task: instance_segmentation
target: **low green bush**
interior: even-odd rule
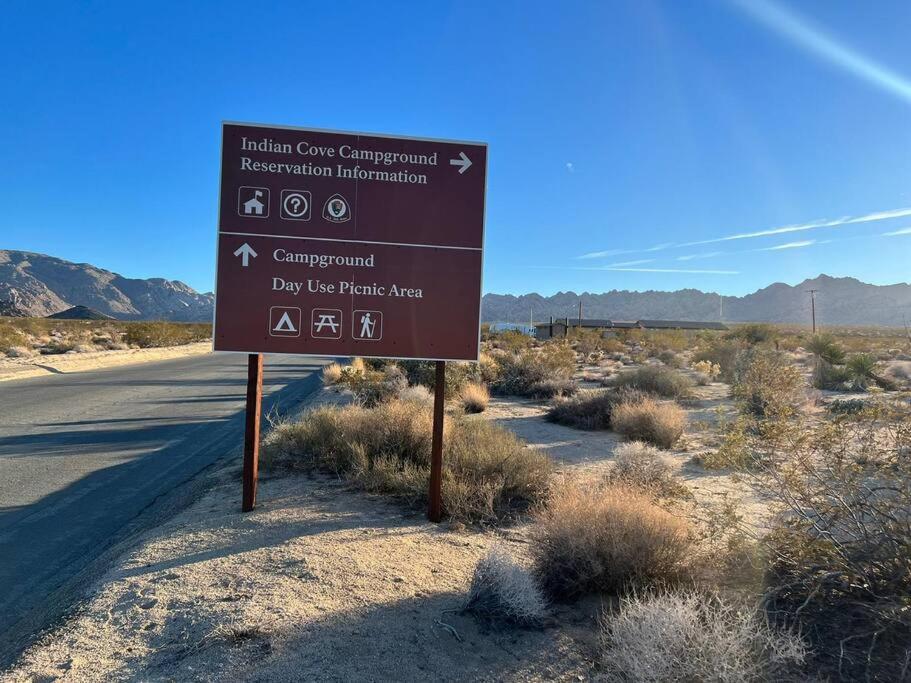
[[[668,367],[654,365],[656,366],[644,366],[630,372],[624,372],[607,381],[608,385],[619,388],[629,388],[666,398],[683,398],[689,394],[694,384],[692,380],[679,372]]]

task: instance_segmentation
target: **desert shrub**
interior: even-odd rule
[[[638,400],[644,397],[643,393],[632,389],[625,388],[617,390],[582,390],[568,397],[557,397],[546,415],[546,419],[550,421],[581,429],[595,430],[600,429],[611,429],[611,415],[616,405],[625,400]]]
[[[694,383],[689,378],[677,371],[667,367],[657,366],[644,366],[630,372],[624,372],[609,380],[610,385],[616,387],[627,387],[667,398],[681,398],[687,396]]]
[[[602,331],[597,329],[588,329],[575,327],[571,330],[566,339],[574,346],[576,350],[584,356],[603,350],[605,341]]]
[[[485,385],[480,383],[466,383],[462,388],[460,395],[460,399],[463,410],[467,413],[480,413],[487,409],[490,397],[489,391]]]
[[[535,341],[533,337],[517,330],[507,330],[489,334],[489,342],[492,347],[506,350],[512,352],[517,352],[533,345]]]
[[[674,474],[669,463],[658,449],[641,442],[631,442],[618,445],[614,450],[614,462],[605,479],[606,483],[640,489],[656,497],[671,497],[681,495],[686,491],[685,485]]]
[[[778,333],[774,326],[769,324],[757,323],[739,325],[725,336],[729,339],[734,339],[743,341],[750,345],[754,345],[776,340]]]
[[[746,343],[740,339],[731,339],[719,337],[714,337],[707,340],[705,345],[700,347],[693,357],[693,362],[706,361],[716,365],[719,369],[719,375],[722,380],[728,382],[732,382],[738,359],[747,347]]]
[[[423,406],[432,406],[434,401],[434,395],[428,388],[422,385],[409,386],[399,392],[398,399],[404,402],[416,403]]]
[[[678,354],[670,350],[664,350],[659,353],[657,357],[663,364],[670,368],[675,368],[680,369],[683,365],[683,361]]]
[[[812,646],[812,657],[825,679],[897,681],[908,675],[911,652],[911,464],[911,420],[906,409],[884,408],[872,414],[840,416],[811,427],[782,433],[778,439],[760,438],[753,447],[767,451],[764,469],[748,480],[773,507],[775,526],[764,542],[764,554],[768,559],[764,605],[771,620],[787,628],[799,628]]]
[[[696,372],[706,376],[707,376],[711,382],[721,374],[721,369],[719,365],[707,360],[701,360],[692,364],[692,369]]]
[[[445,370],[445,395],[450,398],[457,397],[462,388],[466,383],[479,381],[480,375],[478,364],[463,362],[447,362]],[[405,360],[398,362],[406,377],[409,384],[414,385],[422,385],[432,390],[435,388],[436,378],[436,363],[432,361]]]
[[[759,465],[758,456],[752,451],[751,426],[749,419],[742,417],[723,428],[721,444],[716,450],[701,454],[698,459],[700,464],[707,469],[720,469],[729,468],[737,470],[754,469]]]
[[[662,402],[647,397],[637,400],[623,401],[613,408],[611,422],[613,430],[634,441],[643,441],[666,449],[672,447],[683,434],[687,420],[684,411],[674,403]]]
[[[211,325],[199,323],[156,322],[132,322],[127,324],[122,340],[129,345],[145,348],[181,345],[207,340],[211,338]]]
[[[832,390],[850,390],[852,389],[850,372],[843,366],[830,364],[824,360],[818,359],[813,374],[813,386],[819,389]]]
[[[388,401],[370,409],[357,405],[341,407],[319,407],[309,412],[298,422],[276,425],[263,442],[262,459],[264,468],[286,467],[325,471],[340,476],[360,489],[393,495],[411,505],[426,504],[430,459],[432,412],[429,407],[416,402]],[[475,522],[497,520],[540,500],[546,493],[552,468],[549,458],[542,452],[527,449],[515,435],[487,421],[447,420],[445,424],[443,490],[444,513],[452,519]]]
[[[76,353],[87,353],[94,352],[99,350],[94,345],[85,343],[79,343],[73,347],[72,351]]]
[[[501,370],[495,356],[489,353],[481,352],[479,356],[478,368],[481,381],[489,385],[495,383],[499,377]]]
[[[469,590],[465,611],[490,621],[517,625],[521,627],[539,627],[543,624],[546,614],[546,602],[530,571],[516,562],[501,546],[494,546],[476,565]]]
[[[575,352],[568,345],[561,343],[548,343],[539,349],[533,348],[526,349],[517,353],[505,354],[499,357],[500,375],[491,388],[498,393],[511,395],[545,397],[573,390],[571,379],[576,366]]]
[[[788,361],[783,354],[769,350],[754,350],[743,355],[733,385],[733,396],[739,400],[744,411],[756,417],[773,419],[786,418],[792,416],[805,396],[803,391],[804,379],[798,368]]]
[[[681,683],[700,682],[741,683],[775,681],[788,679],[805,661],[807,650],[801,638],[792,631],[773,629],[763,617],[747,609],[740,608],[716,596],[687,591],[648,592],[623,598],[618,613],[602,617],[602,659],[604,681],[620,683]]]
[[[6,355],[10,358],[27,358],[33,356],[34,352],[30,348],[23,346],[11,346],[6,349]]]
[[[666,351],[677,352],[685,350],[689,345],[689,339],[685,331],[679,330],[646,330],[642,340],[648,348],[652,350],[655,354]]]
[[[357,403],[367,407],[372,407],[382,402],[396,398],[408,386],[408,382],[403,371],[395,364],[386,364],[381,372],[365,366],[361,373],[354,364],[341,370],[340,383],[349,387],[354,394]]]
[[[652,585],[670,583],[684,576],[692,541],[687,523],[655,505],[644,492],[625,487],[584,488],[570,482],[557,489],[544,509],[538,513],[533,529],[530,547],[535,576],[546,593],[558,599],[571,599],[589,593],[617,593]]]
[[[869,408],[868,402],[858,398],[853,399],[838,399],[827,404],[826,408],[832,415],[855,415]]]
[[[21,330],[14,322],[9,319],[0,319],[0,352],[8,354],[11,349],[16,348],[27,348],[28,340],[26,333]]]
[[[821,360],[830,365],[840,365],[844,363],[845,359],[845,352],[832,335],[824,334],[819,334],[814,336],[806,343],[806,349],[811,353]]]
[[[338,384],[342,378],[342,367],[339,363],[333,362],[324,367],[321,374],[321,378],[324,385],[329,386]]]

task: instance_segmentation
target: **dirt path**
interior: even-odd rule
[[[497,541],[521,558],[525,553],[525,526],[501,530],[499,534],[439,527],[379,497],[348,491],[336,480],[295,475],[263,479],[259,506],[253,514],[239,514],[239,476],[235,467],[196,504],[145,537],[105,575],[79,613],[31,649],[3,681],[238,680],[268,681],[325,680],[585,680],[593,676],[597,605],[556,608],[556,623],[542,631],[497,630],[459,614],[476,561]],[[609,432],[586,432],[546,422],[544,406],[530,401],[495,399],[481,419],[491,419],[517,433],[532,448],[547,449],[563,471],[597,478],[609,466],[619,437]],[[683,449],[666,454],[698,498],[709,500],[725,495],[746,496],[726,473],[708,473],[692,463],[693,453],[709,446],[707,436],[688,437]],[[699,398],[686,408],[692,420],[710,422],[730,406],[726,386],[701,387]],[[757,503],[742,498],[748,508]]]

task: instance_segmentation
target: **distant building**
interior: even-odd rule
[[[536,323],[535,328],[535,337],[540,340],[565,337],[570,330],[579,328],[601,330],[605,335],[614,330],[633,329],[664,329],[687,330],[714,330],[723,331],[729,329],[725,324],[717,322],[654,320],[620,321],[604,319],[564,319],[546,323]]]

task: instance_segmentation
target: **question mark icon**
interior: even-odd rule
[[[309,220],[309,192],[294,190],[284,190],[282,194],[282,205],[284,217],[294,220]]]

